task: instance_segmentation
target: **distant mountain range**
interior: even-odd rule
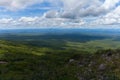
[[[98,35],[119,35],[120,34],[120,30],[114,29],[5,29],[7,30],[3,29],[5,30],[0,30],[0,34],[71,34],[75,33],[80,34],[90,34],[93,35],[91,34]]]

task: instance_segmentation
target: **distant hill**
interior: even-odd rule
[[[0,34],[89,34],[94,35],[92,34],[97,35],[119,35],[120,34],[120,30],[118,29],[78,29],[80,28],[76,29],[63,29],[65,28],[61,29],[57,28],[56,29],[52,28],[54,29],[51,28],[49,29],[2,29],[0,30]]]

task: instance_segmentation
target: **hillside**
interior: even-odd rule
[[[96,52],[92,53],[87,51],[83,51],[71,49],[65,49],[61,50],[59,49],[55,49],[55,50],[48,47],[49,48],[41,47],[37,47],[23,44],[7,41],[2,41],[4,40],[0,41],[0,80],[120,80],[120,51],[119,49],[109,50],[111,49],[105,50],[99,50]]]

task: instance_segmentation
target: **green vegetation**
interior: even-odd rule
[[[113,39],[102,39],[104,40],[99,40],[89,41],[84,43],[78,42],[67,42],[67,46],[70,48],[78,50],[82,51],[80,50],[84,51],[93,52],[91,53],[98,51],[96,50],[110,49],[116,49],[120,48],[120,41],[116,41]]]
[[[50,34],[40,34],[39,31],[36,33],[22,33],[24,32],[12,34],[14,33],[14,31],[11,35],[10,33],[4,34],[0,34],[0,80],[120,80],[120,40],[119,36],[110,36],[105,32],[99,35],[94,35],[93,31],[80,33],[79,32],[74,34],[72,32],[68,34],[62,33],[64,32],[60,33],[59,32],[55,34],[54,33]],[[89,34],[89,33],[93,33],[93,34]]]
[[[31,44],[27,43],[26,45],[26,42],[21,44],[22,43],[17,42],[5,41],[1,40],[0,43],[0,80],[100,80],[120,80],[120,50],[114,48],[119,48],[119,46],[120,42],[115,41],[111,40],[103,40],[89,41],[84,43],[78,42],[73,42],[67,41],[66,43],[62,43],[60,44],[64,46],[54,45],[54,47],[29,45]],[[53,45],[54,42],[57,43],[54,41],[50,43]],[[59,47],[65,47],[61,49]],[[113,49],[115,50],[110,50],[109,48]],[[102,50],[102,49],[106,49],[107,50]],[[54,48],[58,46],[58,47],[58,48]]]

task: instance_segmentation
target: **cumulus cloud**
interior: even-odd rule
[[[62,15],[62,17],[71,18],[85,17],[88,16],[99,16],[103,14],[105,14],[112,10],[114,8],[115,8],[116,5],[120,0],[106,0],[103,2],[99,0],[80,0],[82,1],[78,0],[64,0],[66,1],[63,0],[64,6],[64,11]]]
[[[97,17],[102,15],[106,15],[108,13],[112,10],[115,9],[116,5],[116,4],[120,2],[120,0],[107,0],[103,1],[99,0],[60,0],[63,5],[59,12],[52,11],[48,11],[46,14],[46,17],[50,18],[52,17],[56,17],[67,18],[74,19],[78,18],[91,16],[92,17]]]
[[[104,4],[100,7],[104,7],[106,9],[110,9],[115,7],[116,6],[116,2],[117,4],[120,0],[105,0]]]
[[[50,3],[50,5],[60,6],[60,8],[56,10],[55,7],[53,11],[53,9],[49,9],[42,15],[44,16],[29,17],[21,16],[20,18],[16,19],[10,18],[6,18],[0,19],[0,25],[5,26],[10,26],[10,25],[15,27],[20,26],[37,27],[46,27],[50,26],[53,27],[57,26],[66,27],[79,27],[84,26],[95,25],[95,26],[102,25],[113,25],[120,24],[120,5],[119,7],[120,0],[2,0],[0,2],[0,6],[8,10],[15,11],[15,10],[24,9],[32,5],[36,4],[40,4],[44,2],[46,2]],[[93,21],[92,18],[95,18]],[[89,19],[87,18],[91,18],[91,20]]]
[[[47,12],[43,15],[47,18],[54,18],[59,16],[59,13],[58,12],[54,10],[51,10]]]
[[[120,6],[117,7],[117,8],[104,16],[103,16],[92,22],[92,24],[101,25],[116,25],[120,24]]]
[[[11,0],[13,1],[9,0],[3,0],[3,1],[1,0],[0,2],[0,6],[4,7],[10,10],[14,10],[23,9],[31,5],[32,5],[44,2],[48,2],[52,5],[55,5],[56,3],[56,7],[58,5],[59,7],[59,4],[64,4],[61,7],[61,9],[60,16],[66,18],[72,18],[70,19],[75,18],[81,17],[92,16],[98,16],[104,13],[106,13],[110,11],[114,8],[115,8],[116,5],[119,1],[120,3],[120,0],[107,0],[103,1],[99,0],[56,0],[58,1],[54,0]],[[46,17],[54,17],[50,14],[56,15],[56,12],[54,11],[49,11],[46,13]]]
[[[3,26],[10,28],[11,26],[15,28],[21,28],[19,27],[30,28],[46,28],[44,27],[48,28],[52,27],[56,28],[57,27],[70,28],[74,26],[75,27],[81,27],[79,26],[84,25],[85,21],[81,19],[74,19],[76,20],[69,19],[57,18],[53,18],[39,17],[22,17],[18,19],[14,19],[14,21],[12,18],[0,19],[0,23],[1,27],[5,27]]]
[[[12,11],[14,10],[21,9],[27,8],[26,7],[34,4],[43,2],[43,0],[0,0],[0,6],[4,7],[9,10],[13,10]]]
[[[14,20],[11,18],[6,19],[8,18],[3,18],[1,19],[0,20],[0,24],[7,24],[12,23],[10,22]]]
[[[23,23],[30,22],[34,22],[38,20],[38,17],[21,17],[21,18],[17,20],[20,22],[25,22]]]

